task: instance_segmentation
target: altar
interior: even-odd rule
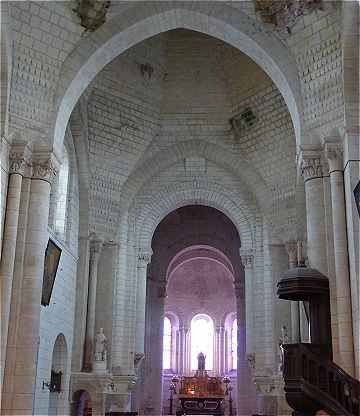
[[[176,412],[177,416],[188,415],[215,415],[217,416],[224,415],[224,405],[225,393],[222,380],[220,377],[209,377],[205,370],[198,370],[194,376],[187,377],[183,377],[179,380],[180,384],[178,394],[174,395],[178,402],[178,406],[180,409]]]

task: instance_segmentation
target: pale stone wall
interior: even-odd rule
[[[66,141],[69,151],[70,168],[67,201],[66,231],[61,240],[49,227],[49,236],[61,247],[62,251],[51,299],[50,306],[41,306],[39,347],[38,352],[38,365],[35,398],[35,414],[51,414],[55,402],[59,414],[69,414],[70,405],[68,393],[70,385],[73,337],[77,335],[74,332],[74,322],[76,291],[76,283],[78,235],[79,213],[78,180],[78,171],[71,133],[68,129]],[[56,364],[52,362],[55,339],[62,333],[66,343],[65,366],[66,370],[62,382],[62,393],[49,393],[48,388],[43,389],[43,381],[49,382],[52,367],[56,368]],[[54,401],[53,395],[58,395]]]
[[[358,9],[352,10],[353,2],[344,2],[343,9],[335,4],[301,18],[290,34],[271,35],[270,29],[263,30],[251,2],[216,5],[186,2],[175,12],[173,3],[112,4],[107,24],[96,33],[84,33],[71,2],[8,2],[12,26],[8,38],[13,40],[10,112],[10,132],[26,127],[23,139],[53,143],[55,107],[65,97],[57,125],[56,136],[58,154],[72,106],[88,86],[71,120],[71,129],[77,136],[73,147],[70,129],[65,134],[73,170],[70,178],[71,196],[68,202],[67,227],[61,264],[53,295],[54,305],[41,310],[39,361],[37,379],[36,408],[44,414],[48,411],[48,392],[42,390],[42,381],[49,379],[53,344],[60,331],[65,335],[70,362],[73,339],[78,232],[87,240],[91,230],[105,240],[120,243],[120,247],[104,249],[100,262],[97,303],[96,326],[104,326],[116,345],[126,340],[116,353],[114,365],[131,372],[135,336],[138,248],[149,248],[152,234],[163,217],[172,210],[189,203],[204,203],[224,211],[238,227],[244,246],[254,250],[254,331],[257,340],[268,340],[255,344],[256,370],[276,369],[276,349],[281,315],[288,322],[288,307],[274,299],[274,285],[286,266],[286,257],[282,244],[304,236],[304,201],[299,202],[299,187],[295,162],[296,146],[305,143],[320,144],[320,140],[333,134],[344,135],[344,173],[351,295],[356,370],[359,377],[359,220],[351,192],[359,179],[359,159],[358,76]],[[324,225],[323,258],[318,261],[330,279],[334,354],[338,356],[337,295],[331,186],[325,165],[322,196]],[[4,222],[7,189],[9,137],[1,138],[1,162],[0,223]],[[253,128],[235,133],[228,120],[249,105],[258,119]],[[229,43],[191,32],[164,33],[128,49],[140,40],[177,27],[192,29],[212,35]],[[78,277],[79,309],[86,310],[86,282],[81,278],[88,270],[84,267]],[[110,323],[111,302],[102,307],[113,288],[116,321]],[[83,245],[80,256],[85,265],[87,249]],[[251,60],[232,46],[240,47],[255,60]],[[93,80],[98,71],[114,58],[112,62]],[[64,93],[76,74],[78,80]],[[77,185],[78,165],[81,187]],[[96,49],[97,59],[89,59]],[[77,344],[76,355],[83,348]]]

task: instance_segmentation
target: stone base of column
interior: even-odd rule
[[[107,361],[105,360],[103,361],[94,361],[93,364],[93,372],[98,375],[106,375],[108,371],[107,370]]]

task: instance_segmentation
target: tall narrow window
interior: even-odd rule
[[[170,319],[167,317],[165,317],[164,320],[163,344],[163,369],[171,369],[171,359],[172,339],[172,325]]]
[[[57,191],[57,196],[54,222],[55,228],[55,232],[64,237],[65,231],[66,220],[67,200],[68,190],[69,168],[69,159],[67,151],[65,147],[64,147],[62,164],[61,165],[59,172]]]
[[[192,319],[191,324],[191,369],[196,371],[198,364],[197,356],[201,351],[205,356],[205,370],[213,370],[213,344],[214,334],[213,323],[210,317],[206,315],[197,315]]]
[[[231,332],[231,351],[232,365],[232,369],[236,369],[237,367],[237,319],[234,319],[232,323]]]

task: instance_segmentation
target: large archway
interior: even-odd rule
[[[152,260],[148,270],[147,289],[147,308],[145,361],[145,387],[146,395],[143,399],[142,409],[148,414],[161,414],[162,397],[166,392],[162,388],[162,379],[163,321],[165,312],[177,316],[179,323],[179,336],[184,338],[180,341],[182,357],[176,365],[172,363],[172,371],[185,375],[191,374],[192,370],[189,347],[185,347],[190,341],[190,334],[185,335],[193,315],[206,314],[219,328],[223,328],[227,317],[231,315],[237,318],[239,336],[237,373],[233,374],[234,389],[237,383],[238,410],[245,414],[255,409],[255,392],[251,390],[251,374],[246,362],[245,346],[247,334],[245,328],[245,302],[244,273],[239,250],[241,244],[238,232],[232,221],[221,212],[211,207],[200,205],[186,205],[171,212],[163,218],[155,230],[152,240]],[[231,364],[226,365],[228,349],[225,348],[225,331],[216,335],[214,358],[211,357],[211,375],[222,377],[231,370]],[[209,296],[212,291],[218,293],[223,289],[228,302],[219,302],[218,308],[215,307],[215,293]],[[170,305],[162,290],[158,292],[161,287],[169,289]],[[193,285],[202,279],[205,281],[197,289]],[[209,301],[207,304],[204,290],[208,293]],[[184,282],[185,275],[190,279],[188,283]],[[166,406],[167,397],[165,397],[164,410],[168,410]],[[191,280],[190,275],[196,273],[196,277]],[[219,284],[218,279],[221,274],[223,280]],[[189,286],[190,292],[184,289]],[[175,300],[178,296],[177,305]],[[232,296],[234,301],[230,302]]]
[[[274,35],[265,32],[262,27],[245,14],[222,5],[221,9],[206,3],[189,4],[183,3],[181,5],[165,2],[159,7],[152,4],[143,4],[139,7],[131,8],[120,17],[115,17],[111,19],[98,30],[79,43],[77,48],[64,63],[62,75],[59,82],[55,101],[56,105],[56,112],[54,122],[54,147],[57,152],[61,149],[65,128],[74,107],[79,98],[94,77],[110,62],[124,51],[142,41],[163,32],[178,28],[188,29],[207,34],[228,43],[246,54],[258,64],[271,78],[282,94],[291,114],[294,127],[297,144],[301,142],[302,119],[301,112],[302,104],[300,85],[297,68],[293,58]]]

